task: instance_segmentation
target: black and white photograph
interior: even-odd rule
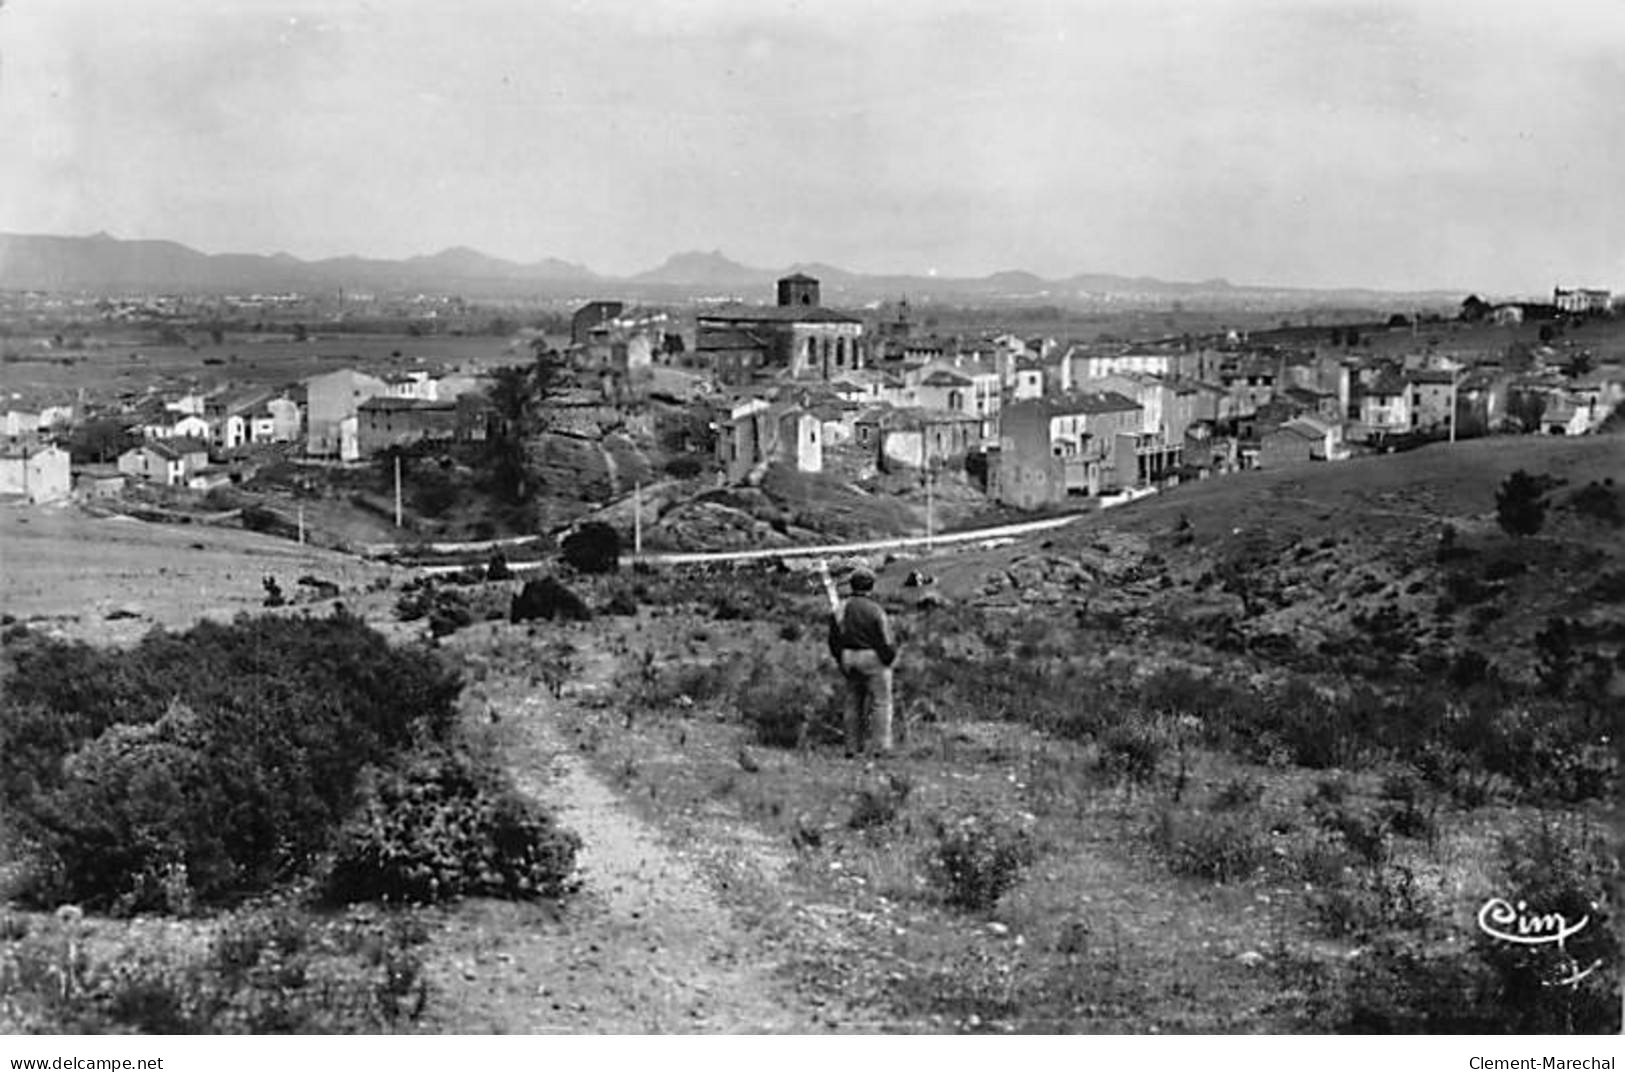
[[[709,1036],[682,1060],[748,1067],[787,1061],[1245,1062],[1255,1068],[1615,1069],[1622,1029],[1620,744],[1625,703],[1625,7],[1613,0],[470,0],[2,0],[0,30],[0,1060],[8,1070],[175,1070],[672,1060],[672,1036]],[[962,1034],[1007,1038],[993,1051],[930,1044]]]

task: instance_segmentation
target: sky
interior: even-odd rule
[[[680,250],[716,250],[753,267],[822,262],[857,271],[975,276],[1021,268],[1053,279],[1088,271],[1258,284],[1543,294],[1556,284],[1625,287],[1625,3],[1620,0],[1148,0],[482,0],[435,4],[406,0],[0,0],[0,231],[172,239],[205,251],[404,257],[461,245],[525,263],[556,256],[610,275],[646,271]]]

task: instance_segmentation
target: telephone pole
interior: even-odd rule
[[[403,524],[401,460],[398,451],[394,458],[395,511],[395,524],[397,528],[401,528]]]
[[[634,503],[634,557],[641,557],[642,553],[641,490],[641,482],[635,482]]]
[[[1452,388],[1450,398],[1450,426],[1449,443],[1454,444],[1457,439],[1458,411],[1458,397],[1460,373],[1460,369],[1452,369]]]
[[[930,548],[934,540],[934,475],[932,469],[928,461],[926,469],[927,531],[926,546]]]

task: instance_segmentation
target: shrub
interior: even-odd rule
[[[514,575],[507,562],[506,557],[502,551],[498,550],[493,552],[488,561],[485,573],[485,579],[491,581],[511,580]]]
[[[583,524],[563,540],[561,551],[565,562],[580,572],[593,574],[610,573],[618,570],[621,545],[619,533],[609,524],[589,521]]]
[[[605,606],[603,612],[608,615],[617,616],[635,617],[638,613],[639,608],[637,599],[632,590],[626,587],[616,587]]]
[[[182,635],[155,631],[130,651],[98,652],[85,646],[40,640],[7,649],[13,666],[0,716],[0,791],[43,859],[35,897],[123,910],[179,910],[193,896],[204,903],[254,891],[308,868],[352,805],[361,770],[387,762],[417,738],[440,739],[454,721],[460,680],[423,651],[390,648],[384,638],[341,610],[327,619],[241,618],[230,626],[204,622]]]
[[[827,676],[816,675],[809,677],[797,673],[794,668],[758,660],[750,669],[738,693],[738,706],[744,723],[751,728],[758,743],[773,747],[796,748],[839,741],[840,696],[829,685]]]
[[[1385,935],[1395,931],[1419,932],[1437,923],[1439,916],[1437,908],[1424,895],[1413,870],[1403,865],[1392,865],[1365,871],[1348,883],[1334,884],[1311,899],[1323,925],[1333,934],[1371,937]]]
[[[899,776],[893,775],[884,786],[863,787],[859,790],[855,804],[847,823],[849,828],[855,830],[871,829],[887,825],[896,819],[912,788],[911,784]]]
[[[1260,833],[1256,815],[1231,813],[1220,815],[1177,813],[1172,809],[1164,809],[1152,834],[1152,842],[1175,873],[1220,882],[1226,882],[1251,876],[1268,858],[1268,848]]]
[[[1003,895],[1020,881],[1023,871],[1033,863],[1038,853],[1031,833],[1023,826],[979,811],[967,814],[950,822],[935,821],[934,844],[928,851],[925,862],[930,881],[943,891],[947,904],[966,911],[979,912],[991,910]]]
[[[551,575],[537,580],[527,581],[521,591],[513,596],[510,603],[509,620],[514,623],[540,619],[544,620],[591,621],[591,612],[582,598]]]
[[[1575,492],[1570,501],[1569,508],[1580,517],[1618,528],[1625,523],[1625,515],[1621,509],[1618,493],[1610,486],[1592,481],[1579,491]]]
[[[1165,748],[1164,736],[1158,728],[1140,716],[1111,727],[1104,735],[1100,743],[1099,765],[1102,771],[1117,781],[1126,783],[1130,788],[1148,785],[1155,777]]]
[[[678,479],[691,479],[700,475],[704,469],[704,464],[699,457],[691,455],[680,455],[669,460],[664,467],[667,474]]]
[[[1545,521],[1547,481],[1519,469],[1509,475],[1496,491],[1496,511],[1498,523],[1509,535],[1530,536],[1538,532]]]
[[[1217,810],[1232,810],[1249,807],[1258,803],[1263,798],[1264,786],[1259,780],[1246,776],[1237,776],[1226,783],[1215,797],[1214,805]]]
[[[580,840],[574,833],[558,828],[551,815],[507,785],[494,761],[460,747],[434,746],[418,750],[396,768],[370,771],[364,785],[362,803],[340,832],[335,859],[324,881],[327,895],[337,901],[380,900],[387,902],[432,903],[472,895],[523,899],[559,896],[569,890]]]

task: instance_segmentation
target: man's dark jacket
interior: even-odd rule
[[[831,614],[829,632],[829,650],[838,663],[843,650],[871,649],[876,652],[883,665],[891,666],[897,654],[889,621],[883,609],[873,599],[855,594],[847,600],[841,610]]]

